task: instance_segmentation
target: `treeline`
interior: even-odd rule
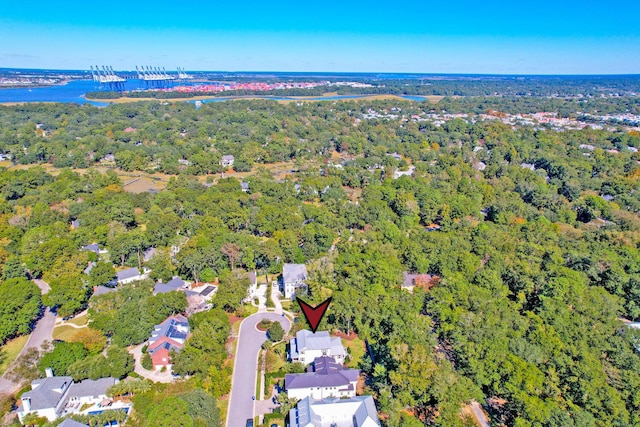
[[[175,92],[144,91],[127,93],[126,97],[149,97],[165,99],[200,96],[318,96],[328,92],[336,92],[342,95],[381,95],[385,94],[400,95],[435,96],[501,96],[535,98],[558,97],[580,97],[621,96],[635,98],[640,89],[640,77],[631,75],[627,76],[426,76],[409,79],[399,78],[395,79],[354,76],[353,80],[372,85],[368,87],[355,87],[344,85],[321,86],[313,88],[298,88],[264,91],[237,90],[214,93],[204,92],[181,93]],[[85,95],[91,99],[111,99],[121,97],[121,92],[90,92]],[[239,81],[276,83],[279,79],[252,78],[237,78],[228,83]],[[312,77],[306,81],[314,81]]]
[[[617,112],[640,112],[637,99],[625,98],[575,101],[487,97],[481,98],[446,98],[437,103],[400,101],[377,101],[341,102],[328,101],[282,104],[266,100],[249,100],[205,104],[199,109],[186,103],[164,105],[152,103],[112,105],[106,108],[73,105],[33,104],[17,107],[0,107],[0,153],[11,155],[13,163],[36,164],[48,163],[59,168],[67,167],[84,168],[103,163],[108,154],[114,155],[116,166],[123,170],[204,175],[222,172],[221,157],[228,154],[235,155],[234,170],[245,173],[258,165],[289,161],[328,160],[334,150],[351,155],[371,157],[372,147],[378,147],[375,156],[384,158],[385,152],[398,152],[418,161],[424,156],[423,145],[436,143],[443,146],[457,139],[472,140],[477,132],[467,135],[455,128],[489,127],[491,123],[481,123],[468,127],[470,122],[480,119],[474,115],[494,111],[513,114],[541,111],[557,112],[560,117],[575,117],[577,113],[601,114]],[[604,149],[613,148],[640,147],[640,137],[622,130],[618,132],[599,133],[597,146]],[[433,113],[462,113],[470,115],[465,119],[450,120],[440,126],[424,116]],[[370,110],[379,113],[379,117],[370,117]]]

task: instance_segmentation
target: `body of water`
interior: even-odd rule
[[[0,103],[13,102],[21,103],[26,102],[53,102],[85,104],[86,103],[97,106],[105,106],[109,105],[109,101],[91,101],[84,98],[84,94],[100,90],[100,85],[92,80],[72,80],[68,84],[33,88],[12,88],[0,89]],[[260,98],[278,101],[285,100],[309,100],[313,101],[320,100],[341,100],[358,99],[368,95],[336,95],[334,96],[302,97],[302,98],[282,96],[250,96],[253,98]],[[135,90],[140,88],[141,82],[135,79],[130,79],[125,84],[125,90]],[[238,98],[230,97],[218,97],[209,99],[202,100],[201,103],[230,101]],[[405,99],[416,101],[422,101],[427,98],[419,96],[400,96]]]
[[[14,88],[0,89],[0,102],[52,102],[75,103],[83,104],[88,103],[99,106],[105,106],[109,103],[89,101],[82,96],[87,92],[95,91],[99,90],[99,84],[91,80],[72,80],[68,84],[33,88]]]

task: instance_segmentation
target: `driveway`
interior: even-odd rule
[[[41,345],[46,341],[52,341],[52,333],[55,323],[56,317],[47,307],[43,316],[37,323],[28,340],[16,359],[24,355],[29,348],[35,348],[40,349]],[[3,375],[0,379],[0,394],[12,394],[17,391],[22,387],[22,384],[17,384],[9,380]],[[10,366],[7,372],[12,368]]]
[[[42,295],[44,295],[50,291],[50,287],[48,283],[43,280],[39,279],[33,279],[32,281],[39,287]]]
[[[488,420],[486,416],[479,403],[475,401],[471,403],[471,408],[476,419],[481,427],[490,427],[489,421]]]
[[[145,344],[143,343],[128,349],[129,353],[133,355],[135,361],[135,365],[134,372],[145,378],[150,380],[153,382],[166,383],[170,383],[174,381],[174,378],[170,370],[166,370],[164,373],[159,370],[148,370],[142,367],[141,362],[142,354],[141,350]]]
[[[251,396],[255,396],[258,364],[258,354],[262,344],[266,341],[266,333],[258,330],[256,326],[261,320],[266,319],[273,321],[279,321],[286,333],[291,327],[289,319],[280,315],[273,313],[260,312],[246,318],[241,324],[238,335],[238,339],[227,418],[226,427],[245,427],[246,420],[254,417],[254,402]]]

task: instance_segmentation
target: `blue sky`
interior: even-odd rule
[[[43,0],[4,3],[0,14],[0,67],[86,69],[91,65],[111,65],[116,69],[131,70],[137,65],[165,66],[168,70],[180,66],[188,70],[265,71],[417,72],[432,73],[567,74],[640,74],[640,1],[605,2],[564,0],[527,2],[485,1],[344,1],[305,2],[284,0],[277,2],[254,1],[218,2],[164,0],[131,2],[132,7],[123,7],[124,1],[87,2],[80,8],[76,2]]]

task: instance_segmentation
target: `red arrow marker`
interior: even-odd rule
[[[315,333],[328,307],[332,300],[332,297],[330,297],[326,300],[315,307],[313,307],[299,298],[297,296],[297,302],[298,302],[307,321],[310,326],[313,333]]]

